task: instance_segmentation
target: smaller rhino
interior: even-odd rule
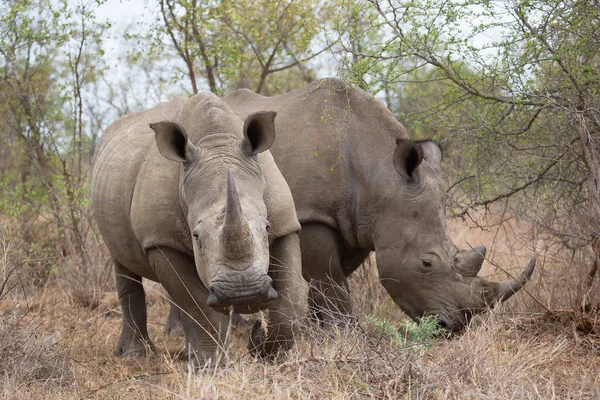
[[[95,156],[91,191],[96,221],[113,259],[120,305],[123,315],[123,327],[116,349],[118,355],[143,355],[152,344],[147,331],[145,295],[141,277],[162,283],[181,312],[188,352],[200,365],[215,363],[222,348],[231,309],[237,313],[250,313],[269,308],[269,319],[266,331],[257,323],[252,332],[249,344],[250,351],[262,357],[270,358],[292,346],[294,341],[294,321],[305,313],[307,289],[302,279],[299,239],[300,228],[290,191],[268,150],[275,138],[274,121],[276,113],[259,111],[241,121],[225,103],[212,93],[202,93],[188,98],[184,96],[147,110],[122,117],[112,124],[102,136]]]

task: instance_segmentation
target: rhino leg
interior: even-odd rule
[[[297,232],[277,239],[270,245],[270,261],[269,274],[273,280],[273,286],[278,294],[278,298],[269,303],[268,323],[265,331],[261,325],[260,321],[256,321],[253,327],[248,347],[251,353],[267,359],[272,360],[281,351],[286,351],[293,346],[297,328],[306,315],[307,293],[307,288],[301,272],[301,260],[299,238]]]
[[[168,335],[183,336],[185,335],[183,328],[182,321],[182,317],[180,308],[172,302],[170,302],[170,307],[169,314],[167,320],[165,324],[164,332]]]
[[[323,328],[328,331],[335,325],[345,326],[349,323],[352,312],[352,306],[347,278],[341,267],[340,258],[340,250],[341,244],[338,235],[333,229],[321,224],[307,224],[302,226],[301,237],[302,261],[304,278],[310,283],[309,296],[309,314],[311,318],[321,323]]]
[[[135,274],[114,259],[114,265],[116,284],[118,294],[119,302],[123,317],[122,333],[116,347],[115,352],[118,356],[129,356],[127,355],[141,356],[145,355],[147,348],[153,349],[153,346],[149,338],[147,330],[147,317],[146,310],[145,293],[140,276]]]
[[[227,316],[215,311],[206,304],[208,293],[197,274],[193,258],[188,255],[172,249],[163,247],[148,251],[148,258],[159,280],[169,294],[180,311],[182,324],[186,339],[186,356],[200,366],[217,364],[220,353],[223,349],[223,343],[228,321]]]
[[[343,272],[346,277],[348,277],[366,261],[372,251],[364,249],[356,249],[351,252],[347,252],[341,259],[341,267]]]

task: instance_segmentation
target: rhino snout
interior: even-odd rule
[[[249,285],[246,280],[241,280],[234,282],[226,280],[214,280],[209,289],[209,295],[206,303],[215,310],[226,313],[229,306],[233,306],[236,313],[253,313],[260,310],[264,304],[279,297],[277,293],[272,286],[272,279],[267,275],[265,275]]]

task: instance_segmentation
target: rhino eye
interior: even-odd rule
[[[198,247],[201,247],[201,244],[199,240],[199,236],[198,233],[194,232],[192,236],[193,236],[194,241],[196,242]]]
[[[271,226],[268,222],[266,226],[266,231],[269,232],[271,231]]]
[[[433,265],[432,264],[429,260],[422,260],[422,264],[424,268],[432,268]]]

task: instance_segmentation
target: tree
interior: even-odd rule
[[[188,80],[192,93],[198,93],[200,85],[205,85],[211,91],[219,94],[242,87],[248,87],[259,93],[272,93],[291,89],[313,79],[313,73],[307,67],[307,63],[328,49],[336,42],[319,44],[319,33],[323,32],[323,26],[331,16],[333,6],[306,0],[297,1],[291,0],[279,1],[237,2],[228,0],[210,1],[189,0],[185,1],[158,0],[159,16],[149,32],[129,36],[150,44],[148,53],[157,54],[173,50],[177,59],[183,61],[184,67],[180,73]],[[284,79],[277,79],[278,75],[285,75]]]
[[[93,14],[97,2],[81,3],[73,8],[65,1],[59,3],[43,0],[15,0],[7,3],[0,17],[0,99],[0,109],[5,113],[0,124],[4,124],[0,138],[10,151],[7,155],[10,160],[2,172],[0,212],[22,218],[22,224],[40,217],[55,226],[57,236],[74,245],[61,251],[73,251],[84,265],[90,264],[85,242],[92,229],[87,206],[86,188],[93,147],[91,140],[98,132],[89,132],[84,113],[92,105],[94,96],[85,91],[89,84],[96,81],[103,73],[103,53],[99,43],[108,25],[96,23]]]

